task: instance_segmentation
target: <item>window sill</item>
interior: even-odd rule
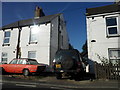
[[[29,44],[37,44],[39,42],[29,42]]]
[[[120,37],[120,35],[109,35],[105,37],[109,38],[116,37]]]
[[[1,46],[10,46],[10,44],[4,44]]]

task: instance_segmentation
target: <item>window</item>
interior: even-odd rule
[[[26,64],[26,60],[20,59],[18,60],[18,64]]]
[[[28,61],[29,61],[31,65],[38,65],[39,64],[36,60],[28,59]]]
[[[107,17],[106,20],[107,32],[107,36],[114,36],[118,35],[118,32],[117,27],[118,29],[117,20],[119,18],[115,17]]]
[[[38,42],[37,41],[37,36],[39,29],[39,27],[37,26],[32,26],[30,30],[30,43]]]
[[[109,58],[112,59],[116,59],[114,60],[120,59],[120,49],[109,49]]]
[[[10,31],[5,31],[4,34],[4,44],[9,44],[10,38]]]
[[[20,59],[19,61],[18,59],[18,64],[22,64],[23,62],[24,61]]]
[[[3,63],[7,63],[7,60],[8,58],[7,59],[8,55],[6,52],[3,52],[2,55],[2,61],[1,62]]]
[[[19,60],[13,60],[8,64],[17,64],[17,61]]]
[[[120,63],[120,49],[109,49],[109,58],[112,64],[116,64]]]
[[[31,59],[36,59],[36,51],[29,51],[28,54],[28,58]]]

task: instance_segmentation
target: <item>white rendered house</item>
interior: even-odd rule
[[[0,31],[0,59],[2,63],[8,63],[14,58],[31,58],[35,59],[40,63],[51,65],[52,61],[57,50],[62,49],[68,49],[69,45],[68,38],[66,30],[66,25],[62,14],[58,14],[45,16],[41,8],[37,7],[36,6],[35,17],[36,18],[24,20],[18,21],[2,27]]]
[[[87,27],[87,35],[88,51],[88,58],[91,60],[95,61],[99,63],[101,63],[101,60],[106,61],[111,61],[112,63],[116,63],[114,62],[119,61],[120,63],[120,7],[119,3],[114,4],[100,7],[92,8],[88,8],[87,11],[86,15]]]

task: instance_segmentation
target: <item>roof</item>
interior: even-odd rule
[[[40,24],[49,22],[55,18],[56,17],[60,15],[61,14],[53,14],[55,15],[50,15],[41,17],[39,18],[35,18],[23,20],[17,21],[13,23],[6,25],[0,28],[0,30],[7,29],[16,28],[21,27],[28,26],[36,24]]]
[[[109,5],[100,7],[92,8],[88,8],[86,11],[87,15],[86,13],[87,16],[99,14],[107,13],[116,12],[120,11],[120,5],[118,4],[111,4],[113,5]]]

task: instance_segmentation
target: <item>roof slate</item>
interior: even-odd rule
[[[0,28],[0,30],[4,29],[8,29],[21,27],[28,26],[36,24],[40,24],[49,22],[55,18],[56,17],[60,15],[61,14],[53,14],[55,15],[42,16],[44,17],[36,18],[35,20],[35,18],[23,20],[17,21],[13,23],[6,25]]]
[[[118,4],[111,4],[113,5],[101,6],[103,7],[90,8],[86,9],[86,16],[94,15],[99,14],[107,13],[116,12],[120,11],[120,5]]]

